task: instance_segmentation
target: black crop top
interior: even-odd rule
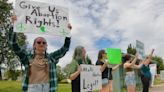
[[[108,78],[110,80],[114,79],[112,77],[112,68],[110,68],[106,67],[104,71],[102,73],[102,80],[104,78]],[[97,61],[96,64],[97,65],[103,65],[105,63],[101,61]]]

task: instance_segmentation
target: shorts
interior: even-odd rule
[[[125,79],[126,86],[131,86],[129,85],[136,86],[135,75],[133,72],[131,73],[126,74]]]

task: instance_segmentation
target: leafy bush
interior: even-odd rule
[[[20,71],[16,70],[8,70],[5,74],[7,78],[13,80],[17,80],[17,77],[20,75]]]

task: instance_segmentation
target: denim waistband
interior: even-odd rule
[[[49,83],[40,83],[38,84],[29,84],[28,87],[32,87],[37,86],[35,87],[44,86],[49,86]]]

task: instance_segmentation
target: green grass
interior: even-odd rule
[[[22,92],[21,89],[21,82],[15,81],[0,81],[0,92]],[[58,87],[58,92],[71,92],[71,84],[67,84],[63,83],[61,84],[59,84]],[[93,92],[97,92],[99,91],[95,91]]]
[[[22,92],[21,89],[21,82],[19,81],[20,82],[16,81],[0,81],[0,92]],[[71,92],[71,84],[68,84],[62,83],[58,85],[58,92]],[[95,91],[93,92],[97,92],[99,91]]]
[[[157,85],[161,83],[161,80],[158,78],[154,80],[154,85]]]
[[[59,84],[58,87],[58,92],[71,92],[71,84]]]
[[[21,92],[21,83],[16,81],[0,81],[0,92]]]
[[[15,81],[0,81],[0,92],[22,92],[21,89],[21,82]],[[71,85],[69,84],[61,83],[63,84],[59,84],[58,87],[58,92],[71,92]],[[160,79],[155,79],[155,80],[154,84],[157,85],[161,83]],[[123,92],[126,92],[125,88],[124,90],[123,88]],[[93,92],[97,92],[99,91],[95,91]]]
[[[21,89],[21,82],[15,81],[0,81],[0,92],[22,92]],[[69,84],[59,84],[58,87],[58,92],[71,92],[71,85]]]

